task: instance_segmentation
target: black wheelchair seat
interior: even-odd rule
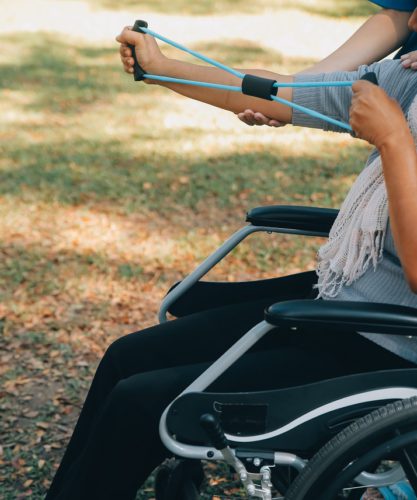
[[[232,446],[240,448],[250,448],[254,446],[259,450],[283,450],[308,457],[328,440],[330,436],[337,433],[358,418],[392,401],[402,398],[407,388],[415,389],[417,385],[417,368],[409,368],[356,374],[289,388],[259,392],[219,393],[202,392],[185,394],[174,401],[168,413],[167,424],[170,433],[183,443],[198,445],[209,445],[206,434],[200,424],[200,416],[208,412],[217,416]]]

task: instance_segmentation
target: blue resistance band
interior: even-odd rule
[[[173,83],[191,85],[201,87],[217,89],[242,93],[253,96],[275,101],[312,116],[352,132],[352,129],[350,125],[308,108],[279,97],[276,95],[278,88],[302,88],[325,87],[352,87],[352,81],[324,82],[300,82],[282,83],[252,75],[247,75],[186,47],[159,34],[149,29],[148,25],[145,21],[137,20],[133,27],[133,31],[148,34],[213,66],[223,70],[241,79],[242,79],[242,87],[205,82],[148,74],[141,68],[137,60],[135,51],[133,46],[130,46],[135,63],[134,66],[134,75],[136,82],[145,79]],[[376,75],[373,73],[368,73],[362,78],[377,84]]]

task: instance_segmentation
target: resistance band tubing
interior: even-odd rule
[[[142,31],[176,48],[192,55],[202,60],[239,78],[243,79],[245,76],[244,74],[216,61],[169,39],[153,31],[146,27],[141,27]],[[322,114],[318,112],[273,95],[271,95],[271,99],[275,101],[307,114],[311,116],[325,121],[352,132],[350,125]],[[237,92],[241,92],[241,88],[236,86],[230,86],[219,84],[195,81],[162,76],[145,74],[144,77],[150,79],[168,82],[192,85],[197,86],[232,91]],[[273,87],[313,87],[344,86],[351,86],[352,82],[304,82],[280,83],[276,82]]]
[[[142,27],[141,28],[142,31],[164,42],[173,46],[178,49],[188,53],[210,64],[231,74],[239,78],[243,79],[244,74],[216,61],[182,45],[156,33],[148,28]]]
[[[232,86],[220,84],[204,82],[189,80],[175,78],[149,74],[144,74],[144,78],[146,79],[162,81],[173,83],[185,84],[190,85],[202,87],[209,88],[224,90],[237,92],[241,93],[241,87],[236,86]]]
[[[188,80],[149,74],[145,74],[144,77],[146,79],[162,81],[173,83],[183,84],[197,86],[207,88],[211,88],[236,92],[241,92],[241,87],[204,82]],[[305,113],[315,118],[318,118],[332,124],[343,128],[349,131],[353,131],[350,125],[322,114],[318,112],[278,97],[272,95],[271,98],[275,101],[288,106]]]
[[[275,101],[288,106],[292,108],[307,114],[313,117],[318,118],[327,122],[335,125],[345,129],[351,132],[352,130],[351,126],[346,123],[340,121],[327,116],[323,114],[305,107],[275,96],[271,96],[271,99]]]
[[[288,82],[290,83],[276,82],[274,85],[275,88],[302,88],[325,87],[351,87],[353,83],[352,81],[336,81],[334,82]]]
[[[217,89],[236,91],[241,91],[241,87],[233,86],[189,80],[150,74],[144,74],[143,77],[149,79],[177,83],[193,85],[202,87],[219,88]],[[304,82],[282,83],[277,82],[273,87],[284,88],[299,88],[322,87],[330,87],[334,86],[343,87],[351,87],[353,82],[347,81],[345,82]]]

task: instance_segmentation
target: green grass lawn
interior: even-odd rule
[[[338,207],[370,149],[346,136],[304,130],[247,128],[232,115],[174,96],[154,86],[137,85],[121,72],[116,49],[38,33],[3,36],[0,41],[5,50],[0,56],[0,296],[0,493],[1,499],[41,498],[59,461],[96,366],[106,346],[118,336],[155,322],[156,311],[165,291],[242,224],[247,208],[267,204],[296,204]],[[280,236],[260,235],[243,244],[211,276],[218,280],[252,279],[312,268],[318,241]],[[216,43],[200,41],[195,47],[230,64],[267,67],[283,72],[295,72],[313,61],[290,58],[247,41],[225,42],[220,39]],[[202,12],[245,10],[251,3],[244,0],[223,2],[199,2]],[[183,6],[188,14],[198,2],[153,2],[148,7]],[[352,15],[355,2],[331,3],[344,15]],[[207,498],[223,490],[215,484],[232,487],[214,480]],[[148,486],[139,494],[142,499],[153,497]]]

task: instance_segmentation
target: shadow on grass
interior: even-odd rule
[[[32,144],[10,143],[2,147],[2,154],[9,158],[10,164],[0,170],[0,194],[15,196],[28,201],[50,201],[77,205],[81,203],[91,204],[104,202],[118,207],[126,212],[142,210],[157,210],[162,213],[175,207],[195,208],[202,203],[210,203],[213,208],[230,206],[242,199],[250,203],[259,203],[268,197],[280,202],[291,202],[320,193],[322,201],[328,206],[341,201],[345,193],[346,184],[341,183],[340,178],[359,171],[366,154],[362,145],[353,145],[340,150],[337,145],[325,147],[325,156],[321,148],[299,157],[284,153],[277,147],[268,151],[202,157],[197,159],[170,154],[160,154],[157,139],[153,151],[134,155],[118,141],[89,141],[75,139],[64,142]],[[175,141],[176,131],[164,131],[164,137]],[[148,137],[142,135],[137,140],[149,141]]]
[[[260,0],[253,2],[246,0],[201,0],[197,2],[192,2],[188,0],[172,0],[168,2],[164,0],[141,0],[139,9],[159,12],[167,14],[186,15],[221,15],[235,13],[260,13],[263,9],[276,10],[290,8],[331,17],[355,17],[371,15],[377,11],[378,7],[362,0],[317,0],[313,2],[306,0]],[[138,0],[87,0],[90,5],[103,8],[114,9],[129,9],[138,8]]]
[[[0,89],[27,91],[32,93],[35,97],[32,103],[27,105],[28,109],[56,112],[63,112],[67,114],[78,113],[80,109],[99,100],[107,99],[126,89],[124,76],[119,65],[117,47],[107,49],[79,48],[66,44],[52,36],[44,35],[22,37],[17,35],[14,38],[16,45],[25,50],[26,55],[18,66],[13,63],[0,65]]]

